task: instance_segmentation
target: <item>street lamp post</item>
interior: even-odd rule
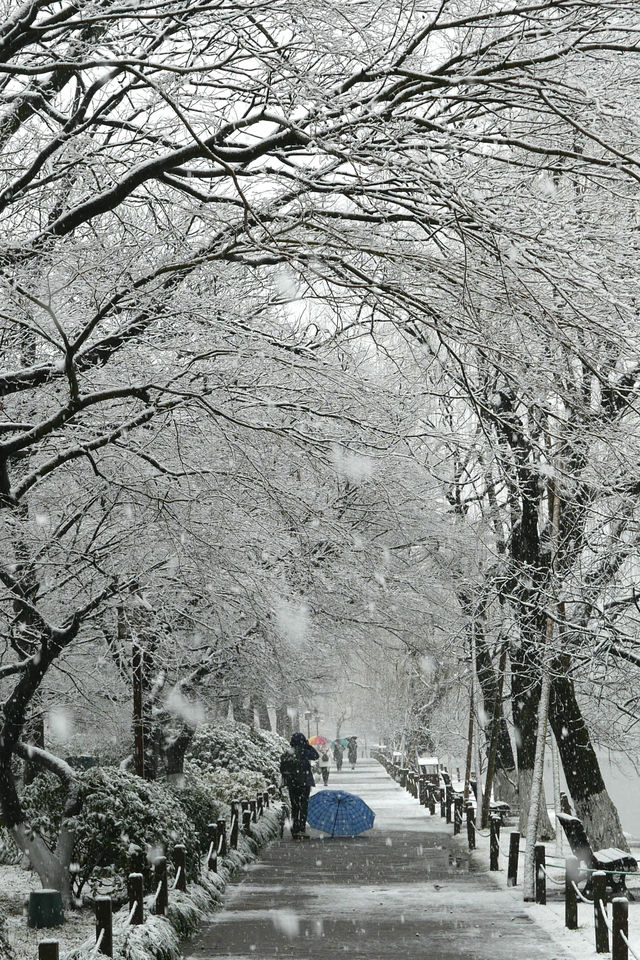
[[[310,710],[306,710],[304,714],[305,720],[306,718],[307,728],[307,736],[309,739],[310,735],[310,719],[312,714]]]
[[[316,727],[316,736],[320,735],[319,734],[319,712],[317,708],[315,708],[313,713]]]

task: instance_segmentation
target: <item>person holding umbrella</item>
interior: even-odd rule
[[[357,737],[353,736],[349,738],[348,743],[347,750],[349,762],[353,771],[356,765],[357,759]]]
[[[297,732],[292,735],[289,748],[280,757],[280,770],[284,784],[288,790],[291,803],[291,811],[292,823],[291,834],[293,839],[307,838],[306,830],[307,810],[311,787],[315,785],[311,767],[311,761],[318,760],[319,755],[315,748],[309,744],[304,734]]]

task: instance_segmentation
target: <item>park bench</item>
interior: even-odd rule
[[[499,817],[502,825],[504,825],[511,811],[510,805],[505,801],[496,800],[492,797],[490,801],[490,815]],[[473,795],[473,799],[477,806],[477,780],[473,779],[470,779],[469,783]]]
[[[618,848],[611,847],[593,851],[582,822],[579,818],[565,813],[556,813],[557,820],[561,823],[573,853],[578,860],[583,862],[588,871],[601,870],[606,872],[607,886],[611,891],[612,896],[624,895],[633,901],[633,897],[626,887],[626,875],[637,870],[638,865],[636,859],[626,852]],[[592,882],[592,873],[587,873],[587,881],[583,893],[588,896],[591,892]]]

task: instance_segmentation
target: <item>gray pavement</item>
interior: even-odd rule
[[[424,960],[565,960],[565,954],[516,902],[503,896],[487,874],[482,855],[474,855],[472,865],[463,839],[454,837],[438,816],[432,818],[373,761],[360,761],[355,771],[332,772],[329,788],[344,789],[362,796],[377,814],[374,829],[356,838],[330,838],[311,830],[311,841],[291,841],[287,830],[283,839],[272,844],[261,859],[228,888],[224,907],[185,948],[185,956],[194,960],[229,958],[236,960],[290,958],[297,960],[334,960],[344,954],[368,960]]]

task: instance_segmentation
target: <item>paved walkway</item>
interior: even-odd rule
[[[200,960],[207,958],[333,960],[345,954],[368,960],[555,960],[565,960],[565,955],[516,902],[502,896],[486,873],[482,855],[474,855],[475,867],[471,872],[466,844],[461,838],[453,838],[438,816],[432,818],[373,761],[360,761],[356,770],[331,775],[329,788],[341,788],[361,795],[376,812],[375,829],[357,838],[328,838],[311,830],[311,841],[293,842],[288,835],[265,851],[264,857],[228,888],[224,909],[185,947],[185,956]]]

